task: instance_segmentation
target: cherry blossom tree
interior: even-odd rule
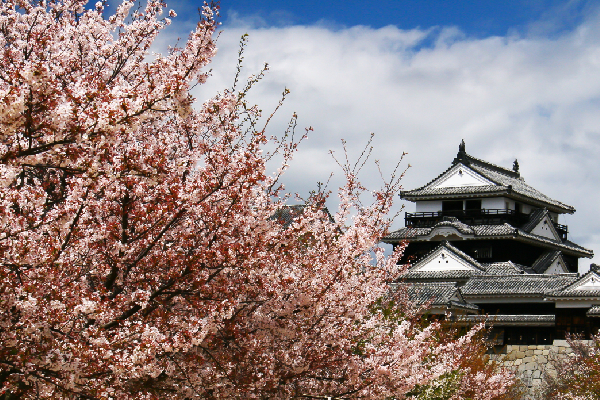
[[[551,367],[545,371],[542,392],[543,398],[562,400],[575,400],[596,399],[600,398],[600,359],[600,335],[591,336],[591,340],[582,340],[581,336],[567,336],[570,351],[566,354],[554,354],[550,360]]]
[[[215,53],[216,8],[203,6],[199,23],[183,46],[171,48],[167,55],[152,55],[149,49],[160,31],[177,15],[160,1],[150,0],[144,8],[125,1],[108,17],[101,1],[91,8],[82,0],[5,0],[0,3],[0,224],[0,394],[5,398],[125,398],[328,397],[398,397],[457,368],[471,349],[474,330],[458,339],[442,343],[437,340],[440,324],[420,327],[402,295],[389,293],[388,283],[401,272],[397,262],[401,249],[389,258],[376,245],[391,223],[387,216],[402,173],[393,173],[380,190],[369,192],[357,181],[361,163],[340,162],[347,183],[340,191],[340,209],[331,218],[323,207],[326,195],[316,192],[300,207],[288,207],[279,180],[299,142],[293,138],[295,118],[282,138],[269,138],[258,108],[247,104],[245,94],[258,77],[251,77],[246,88],[225,90],[197,108],[188,90],[207,79],[205,68]],[[484,376],[471,374],[473,385],[484,387],[494,379],[494,393],[502,393],[511,382],[506,370]],[[402,318],[392,318],[379,307],[382,302],[400,309]],[[266,164],[276,153],[284,162],[272,175]],[[360,202],[372,194],[371,204]]]

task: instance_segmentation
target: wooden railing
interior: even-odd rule
[[[405,213],[405,227],[432,227],[446,217],[455,217],[460,221],[469,225],[498,224],[509,223],[515,226],[520,226],[526,223],[529,219],[529,215],[514,210],[500,209],[476,209],[472,210],[460,210],[428,212]],[[555,228],[563,240],[567,240],[568,229],[566,225],[555,224]]]
[[[514,210],[498,209],[476,209],[474,210],[456,210],[448,211],[426,212],[406,213],[405,218],[405,225],[416,227],[431,227],[440,221],[445,217],[454,217],[464,223],[472,225],[491,224],[513,223],[521,224],[526,222],[529,217],[525,214],[519,213]]]
[[[522,213],[515,210],[497,209],[476,209],[472,210],[457,210],[447,211],[425,212],[405,213],[405,227],[432,227],[446,217],[454,217],[464,223],[471,225],[480,225],[487,224],[491,225],[498,224],[509,223],[514,226],[520,226],[526,223],[529,219],[529,214]],[[563,241],[567,239],[568,233],[568,227],[564,225],[553,223],[555,228]]]
[[[568,226],[566,225],[562,225],[557,223],[553,223],[555,228],[561,237],[563,241],[567,240],[568,234]]]

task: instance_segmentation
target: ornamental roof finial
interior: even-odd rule
[[[516,158],[515,161],[513,163],[513,170],[514,172],[519,173],[519,164]]]
[[[463,138],[461,142],[459,145],[459,153],[463,153],[467,152],[465,150],[465,142]]]

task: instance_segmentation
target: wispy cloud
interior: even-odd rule
[[[600,214],[597,206],[600,193],[600,16],[591,8],[574,30],[561,31],[550,26],[559,20],[561,10],[556,10],[523,34],[512,33],[504,37],[472,38],[454,27],[405,30],[392,26],[375,29],[364,26],[333,27],[322,24],[311,26],[269,26],[256,19],[246,20],[238,16],[225,25],[218,42],[219,53],[212,65],[213,75],[207,84],[197,89],[195,94],[200,101],[232,84],[241,34],[249,33],[250,41],[244,60],[246,74],[257,72],[267,61],[271,71],[252,93],[252,99],[266,112],[274,107],[285,87],[291,89],[291,95],[271,127],[273,133],[282,132],[291,114],[297,111],[302,126],[312,125],[315,130],[303,146],[286,178],[288,189],[305,194],[337,169],[327,153],[329,149],[340,151],[340,139],[347,139],[353,156],[360,152],[371,132],[376,132],[375,156],[389,172],[404,150],[409,153],[408,162],[413,165],[404,181],[406,189],[421,186],[450,165],[461,139],[465,139],[469,154],[508,167],[518,158],[525,181],[552,197],[576,207],[579,212],[559,222],[569,224],[570,238],[600,254]],[[362,179],[373,186],[378,184],[376,170],[372,167],[366,171]]]

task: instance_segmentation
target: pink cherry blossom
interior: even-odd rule
[[[419,385],[427,385],[459,367],[462,357],[472,349],[475,330],[459,339],[440,342],[441,323],[421,326],[411,305],[399,293],[391,293],[388,285],[404,268],[396,263],[402,249],[387,258],[376,244],[392,223],[386,216],[399,189],[400,174],[395,174],[365,205],[366,190],[357,179],[358,171],[342,163],[347,182],[340,190],[340,210],[332,217],[323,209],[325,194],[314,194],[287,225],[277,218],[288,200],[278,182],[299,142],[267,136],[257,107],[245,103],[245,92],[225,91],[194,110],[189,89],[207,80],[207,65],[215,53],[216,8],[202,7],[203,16],[185,44],[163,56],[148,54],[154,39],[169,21],[161,16],[166,4],[153,0],[140,9],[125,0],[111,16],[105,16],[103,1],[90,10],[82,0],[4,0],[0,5],[0,258],[0,392],[21,398],[158,399],[178,398],[401,397]],[[512,379],[506,371],[483,375],[472,370],[470,384],[493,387],[494,395],[505,392]],[[265,167],[274,147],[283,158],[281,168],[274,175]]]

